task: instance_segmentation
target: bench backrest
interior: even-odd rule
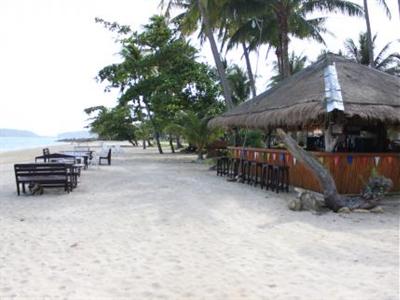
[[[14,164],[15,175],[17,179],[20,177],[25,177],[46,176],[63,176],[67,177],[71,172],[72,168],[71,164],[47,163],[36,163],[32,164]]]

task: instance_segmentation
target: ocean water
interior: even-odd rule
[[[26,149],[56,145],[58,144],[55,137],[0,137],[0,152],[1,152]]]

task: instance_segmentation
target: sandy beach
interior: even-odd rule
[[[229,299],[310,299],[399,300],[399,196],[384,200],[384,214],[340,214],[330,213],[315,215],[309,212],[294,212],[287,209],[287,201],[293,194],[277,194],[242,184],[228,182],[204,165],[191,163],[195,156],[187,155],[157,154],[155,149],[124,148],[124,153],[114,158],[111,166],[92,166],[82,174],[78,188],[69,194],[56,190],[46,190],[42,196],[17,196],[13,167],[15,162],[28,162],[41,153],[39,149],[0,153],[0,299]]]

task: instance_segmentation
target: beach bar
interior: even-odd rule
[[[287,151],[280,147],[273,146],[275,128],[282,128],[297,140],[298,144],[311,153],[330,171],[336,183],[339,193],[346,194],[358,194],[373,172],[389,178],[393,181],[392,192],[400,193],[400,78],[379,71],[332,54],[328,54],[302,71],[286,79],[279,84],[256,97],[211,120],[208,126],[215,127],[222,127],[229,130],[237,128],[262,130],[266,137],[266,148],[245,148],[240,145],[227,148],[232,157],[289,166],[290,185],[320,192],[321,188],[313,174]]]

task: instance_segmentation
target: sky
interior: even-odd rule
[[[87,107],[101,105],[112,107],[117,103],[117,92],[105,93],[104,86],[96,82],[95,78],[99,70],[105,66],[119,61],[118,53],[119,47],[114,41],[116,36],[94,21],[95,17],[128,25],[139,31],[152,15],[160,13],[159,0],[0,0],[0,128],[8,128],[30,130],[40,135],[53,136],[63,132],[82,130],[87,123],[87,115],[82,111]],[[290,49],[308,56],[310,60],[315,59],[322,49],[337,51],[342,48],[346,38],[357,39],[359,33],[365,29],[365,21],[361,18],[351,18],[340,15],[332,15],[327,22],[327,27],[334,35],[325,35],[326,46],[307,40],[303,41],[293,40]],[[381,49],[387,42],[400,38],[400,18],[396,0],[386,0],[392,12],[392,20],[388,20],[382,8],[377,5],[378,0],[369,0],[372,30],[378,33],[377,48]],[[266,48],[261,48],[259,52],[251,55],[253,67],[257,72],[257,86],[259,93],[264,90],[271,75],[271,69],[274,58],[272,51],[266,59]],[[201,60],[210,64],[214,64],[208,44],[199,45],[195,36],[191,39],[201,50]],[[228,61],[245,66],[240,51],[238,50],[228,54]],[[400,48],[398,44],[393,50],[400,52]],[[362,4],[362,0],[354,0],[357,4]]]

